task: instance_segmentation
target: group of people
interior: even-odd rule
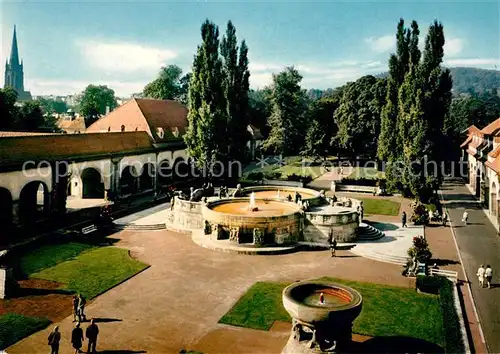
[[[90,324],[85,331],[85,335],[88,340],[88,344],[87,353],[96,353],[96,349],[97,339],[99,333],[99,329],[97,325],[94,321],[94,319],[91,319]],[[80,322],[77,322],[71,334],[71,341],[72,345],[75,350],[75,354],[82,353],[81,349],[85,340],[82,328],[80,326]],[[61,338],[61,334],[59,331],[59,327],[55,326],[53,331],[49,334],[48,339],[48,344],[51,348],[51,354],[58,354]]]
[[[483,288],[487,285],[487,288],[491,288],[492,273],[492,269],[490,265],[487,265],[485,269],[483,265],[481,265],[478,270],[477,274],[480,286]]]

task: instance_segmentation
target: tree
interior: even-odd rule
[[[334,113],[339,105],[339,100],[332,97],[333,98],[321,98],[311,103],[309,114],[310,125],[307,131],[305,142],[301,155],[325,159],[332,150],[333,137],[335,136],[337,128],[334,121]]]
[[[377,148],[377,142],[380,130],[380,112],[382,108],[386,79],[377,79],[369,74],[359,79],[355,82],[349,83],[345,86],[339,107],[335,112],[335,121],[338,127],[337,139],[340,145],[352,159],[360,155],[375,156]]]
[[[15,90],[9,87],[4,88],[0,90],[0,130],[13,130],[18,118],[18,110],[15,105],[17,98],[17,94]]]
[[[106,113],[108,107],[110,111],[117,107],[117,103],[114,91],[106,86],[102,85],[97,86],[95,85],[88,85],[82,93],[78,101],[79,111],[84,116],[86,127],[88,127]]]
[[[307,103],[306,92],[300,88],[300,84],[302,77],[296,69],[288,66],[285,70],[278,74],[273,74],[273,80],[271,97],[272,107],[271,115],[269,119],[270,131],[268,138],[264,141],[264,148],[278,154],[289,156],[299,151],[304,142],[304,138],[303,133],[307,127],[305,120],[307,109]]]
[[[34,101],[28,101],[24,102],[20,108],[20,119],[17,125],[17,129],[24,131],[35,131],[44,126],[45,124],[45,119],[41,108],[38,102]]]
[[[250,123],[260,129],[264,136],[268,136],[268,119],[271,113],[271,90],[268,86],[267,88],[256,90],[249,90],[248,94],[249,98],[248,104],[249,106],[249,115]]]
[[[189,84],[191,80],[192,74],[193,73],[187,73],[180,79],[179,84],[180,84],[178,97],[177,95],[176,100],[185,105],[189,104],[188,103]]]
[[[181,81],[182,69],[176,65],[169,65],[165,67],[162,67],[156,79],[146,85],[143,91],[143,95],[145,98],[149,98],[165,100],[173,100],[178,98],[181,94]]]
[[[197,53],[193,61],[192,76],[189,88],[188,103],[189,101],[188,127],[184,138],[190,156],[194,158],[198,168],[211,168],[217,159],[224,157],[228,150],[226,138],[227,108],[223,93],[222,70],[222,63],[219,57],[219,32],[218,27],[207,19],[201,27],[202,44],[198,46]]]
[[[68,107],[66,103],[61,99],[44,98],[40,98],[37,100],[44,113],[50,113],[48,114],[57,113],[64,113],[67,111]]]
[[[238,49],[236,29],[230,20],[227,25],[227,29],[220,46],[223,65],[222,66],[224,95],[226,102],[226,113],[228,118],[227,127],[227,135],[229,151],[229,160],[242,160],[245,158],[246,144],[249,138],[247,128],[249,122],[248,111],[248,103],[249,81],[250,74],[248,68],[249,63],[248,58],[248,48],[244,40]]]

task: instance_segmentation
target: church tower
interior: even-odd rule
[[[24,91],[24,81],[23,62],[19,60],[18,44],[17,43],[16,27],[14,26],[13,38],[12,43],[10,57],[8,61],[6,62],[4,87],[11,87],[17,92],[18,96],[18,100],[31,100],[31,93]]]

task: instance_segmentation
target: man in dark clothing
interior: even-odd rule
[[[83,334],[83,330],[80,328],[80,324],[81,323],[77,322],[74,329],[72,331],[71,338],[71,342],[75,350],[75,354],[77,354],[81,352],[81,348],[84,340]]]
[[[86,336],[88,340],[88,348],[87,353],[96,353],[96,346],[97,338],[99,331],[98,326],[94,323],[94,319],[91,319],[91,320],[90,324],[86,330]]]
[[[336,255],[336,250],[337,242],[335,238],[333,236],[333,230],[330,230],[329,237],[329,241],[331,253],[331,257],[337,256]]]
[[[405,212],[403,210],[402,219],[402,227],[407,227],[407,217]]]
[[[61,335],[59,331],[59,327],[55,325],[54,330],[54,331],[49,334],[48,341],[48,345],[51,346],[51,354],[58,354],[59,348],[59,344],[61,337]]]

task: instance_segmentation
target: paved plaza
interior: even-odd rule
[[[272,348],[283,348],[289,334],[288,327],[267,332],[232,328],[225,332],[226,325],[218,325],[218,321],[255,282],[271,280],[282,281],[293,281],[328,276],[408,287],[414,287],[414,281],[400,276],[401,267],[356,256],[346,251],[338,251],[338,257],[332,258],[329,251],[301,252],[286,255],[264,256],[252,256],[224,253],[205,249],[194,244],[189,235],[163,231],[139,232],[123,231],[112,236],[121,240],[116,245],[129,249],[133,257],[150,264],[150,268],[92,301],[87,307],[88,315],[106,321],[99,323],[101,332],[97,350],[132,351],[145,351],[149,353],[177,353],[183,348],[211,352],[243,352],[268,353],[277,352]],[[48,328],[33,335],[8,348],[8,353],[38,353],[47,351]],[[68,317],[59,323],[63,336],[61,347],[62,354],[70,352],[69,336],[73,325],[72,318]]]

